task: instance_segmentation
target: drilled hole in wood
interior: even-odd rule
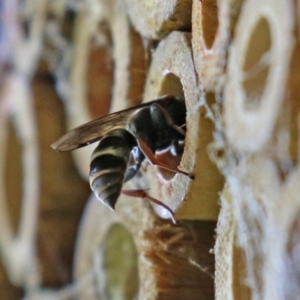
[[[182,85],[179,77],[172,73],[168,73],[164,78],[161,86],[160,93],[159,93],[161,96],[166,95],[172,95],[177,96],[181,98],[184,98],[184,94]]]
[[[219,24],[218,15],[218,8],[217,1],[215,0],[204,0],[206,1],[202,1],[202,16],[201,14],[202,20],[203,36],[205,43],[207,49],[211,49],[213,45]]]
[[[114,224],[109,230],[104,241],[103,250],[103,266],[105,273],[106,280],[105,287],[105,292],[108,299],[119,299],[120,295],[122,295],[122,299],[135,299],[137,295],[139,286],[138,271],[138,265],[137,252],[133,238],[130,232],[122,224]]]
[[[20,142],[13,125],[9,122],[8,130],[8,134],[6,148],[7,157],[5,165],[5,179],[6,195],[6,199],[10,217],[11,222],[15,235],[17,232],[21,213],[20,211],[22,203],[22,193],[23,189],[22,172],[22,148]]]
[[[160,93],[161,96],[166,95],[173,95],[181,98],[184,99],[184,94],[182,85],[180,80],[179,77],[172,73],[170,73],[166,76],[165,76],[161,86]],[[179,165],[181,160],[182,155],[173,155],[170,150],[169,148],[168,150],[163,152],[156,155],[159,161],[160,161],[170,166],[174,166],[175,167]],[[163,169],[159,168],[158,167],[160,175],[166,180],[170,180],[174,177],[176,173]]]
[[[100,27],[99,35],[95,35],[90,42],[90,48],[87,66],[86,82],[88,83],[87,90],[87,95],[90,114],[94,118],[101,117],[109,113],[110,106],[112,97],[113,75],[112,41],[111,35],[109,30],[105,23],[101,23],[99,27]]]
[[[243,67],[243,85],[244,91],[246,95],[246,101],[244,105],[246,109],[257,109],[261,101],[262,96],[264,91],[268,76],[269,72],[270,55],[270,51],[272,46],[272,42],[270,28],[268,21],[264,18],[260,18],[255,27],[251,35],[246,53],[244,62]]]

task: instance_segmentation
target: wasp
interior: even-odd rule
[[[77,149],[98,141],[100,142],[93,152],[91,159],[89,179],[91,188],[99,200],[113,209],[121,193],[130,196],[143,198],[162,206],[170,212],[174,222],[174,213],[169,207],[160,201],[150,196],[143,189],[135,190],[122,190],[123,183],[132,179],[139,171],[142,163],[146,158],[152,165],[191,177],[188,173],[178,169],[177,167],[168,165],[158,160],[156,154],[169,149],[173,155],[180,155],[183,151],[185,135],[185,127],[186,111],[184,99],[173,96],[165,96],[154,100],[134,107],[110,114],[104,117],[89,122],[74,129],[63,136],[56,142],[50,146],[58,151],[68,151]]]

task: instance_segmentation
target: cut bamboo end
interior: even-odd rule
[[[121,0],[115,0],[108,3],[107,1],[102,1],[105,9],[103,9],[101,19],[107,23],[110,29],[112,38],[113,51],[112,54],[114,62],[114,78],[111,111],[115,111],[139,104],[141,102],[146,74],[146,69],[148,64],[146,51],[143,45],[143,41],[136,31],[131,26],[127,16],[125,3]]]
[[[195,66],[200,82],[207,91],[213,91],[218,86],[224,84],[224,77],[227,58],[227,53],[230,41],[233,35],[234,26],[242,4],[242,0],[234,0],[218,1],[214,0],[204,1],[194,0],[192,10],[192,43]]]
[[[67,107],[68,130],[80,125],[96,117],[101,117],[111,111],[116,111],[139,103],[142,96],[147,65],[145,51],[141,39],[129,24],[123,0],[93,2],[93,6],[85,9],[77,17],[74,30],[74,50],[69,52],[71,66],[65,66],[66,69],[71,68],[71,72],[67,89],[63,93],[66,99]],[[74,157],[80,171],[84,178],[88,177],[92,147],[87,147],[74,152]]]
[[[261,2],[254,0],[245,3],[235,30],[235,36],[229,56],[227,78],[225,89],[224,115],[227,135],[232,145],[239,150],[256,151],[260,149],[269,141],[284,94],[284,88],[288,73],[289,60],[293,50],[292,23],[291,17],[292,13],[292,6],[291,2],[273,1],[268,1]]]
[[[181,219],[190,219],[215,220],[218,215],[218,204],[217,206],[218,193],[222,188],[223,180],[219,172],[209,159],[207,151],[207,146],[212,140],[213,123],[205,117],[206,112],[203,106],[199,104],[197,91],[196,80],[191,52],[190,38],[190,34],[177,32],[173,32],[165,39],[161,41],[153,56],[146,83],[145,89],[144,100],[148,101],[162,95],[168,94],[185,98],[187,110],[187,133],[185,141],[185,148],[180,165],[180,169],[195,175],[195,179],[191,181],[188,177],[178,174],[174,176],[174,172],[168,179],[162,177],[158,177],[155,168],[148,167],[146,174],[146,187],[150,189],[149,193],[158,199],[160,199],[174,210],[176,210],[176,218]],[[160,210],[156,211],[162,216],[164,216],[164,212]]]
[[[78,233],[74,264],[74,278],[78,287],[78,291],[77,295],[78,299],[97,299],[93,296],[97,290],[97,294],[106,299],[108,292],[112,295],[118,292],[129,297],[128,299],[132,299],[137,295],[139,283],[139,276],[144,276],[139,273],[138,265],[144,258],[141,254],[141,245],[145,228],[153,226],[154,216],[144,202],[137,199],[132,199],[121,196],[118,201],[116,211],[112,211],[101,203],[92,195],[87,204]],[[120,260],[128,262],[125,265],[118,260],[119,265],[115,265],[115,270],[111,270],[113,266],[109,258],[109,252],[115,254],[114,260],[119,256]],[[150,271],[148,272],[147,283],[154,281]],[[110,275],[112,271],[118,278],[113,279]],[[84,280],[84,289],[79,288]],[[132,295],[128,295],[130,287]],[[119,235],[118,240],[113,237]],[[127,247],[127,253],[123,252]],[[108,244],[112,242],[112,246]]]
[[[99,295],[104,298],[108,295],[115,296],[119,293],[126,295],[126,299],[175,299],[179,294],[181,299],[199,299],[199,293],[208,298],[213,298],[213,280],[212,276],[213,256],[208,252],[213,243],[212,235],[207,233],[208,226],[213,233],[215,224],[209,224],[205,227],[206,233],[201,231],[199,224],[190,222],[174,225],[169,222],[158,219],[146,202],[136,199],[123,196],[120,197],[115,211],[111,211],[92,196],[88,203],[79,232],[76,249],[74,274],[78,299],[97,299],[92,295]],[[205,248],[201,255],[194,249]]]
[[[40,285],[49,286],[60,286],[72,280],[72,258],[74,251],[74,245],[77,229],[87,197],[90,193],[90,189],[88,183],[82,179],[78,173],[70,152],[57,154],[50,146],[51,143],[56,137],[65,133],[65,113],[63,105],[55,90],[52,78],[41,66],[38,70],[36,75],[33,79],[32,86],[34,108],[36,112],[36,128],[38,128],[38,143],[39,151],[38,160],[35,156],[40,171],[39,182],[38,231],[37,238],[35,242],[38,250]],[[63,274],[57,267],[57,260],[61,261],[60,265],[64,270]]]
[[[0,136],[1,140],[0,161],[0,223],[1,228],[0,245],[2,261],[10,281],[16,286],[36,286],[40,279],[35,245],[37,232],[39,189],[39,175],[37,134],[30,85],[30,80],[35,71],[36,63],[40,57],[42,44],[41,43],[45,19],[46,1],[41,1],[32,7],[27,0],[22,4],[28,15],[24,14],[22,21],[27,23],[26,34],[21,25],[19,7],[17,1],[1,1],[2,26],[4,37],[1,42],[1,60],[6,59],[6,67],[11,66],[5,70],[5,78],[0,79],[5,81],[0,94]],[[7,145],[8,141],[13,141],[12,135],[8,137],[8,129],[12,123],[19,139],[19,145],[9,153],[11,145]],[[14,162],[19,170],[7,170]],[[11,163],[10,155],[18,160]]]
[[[1,140],[0,169],[1,174],[0,189],[1,193],[0,198],[0,219],[1,225],[0,246],[2,250],[2,258],[11,282],[17,286],[30,285],[38,284],[39,278],[35,244],[37,231],[39,188],[39,168],[37,159],[38,153],[37,135],[31,95],[26,78],[17,74],[11,74],[7,79],[6,85],[2,95],[0,104],[1,124]],[[13,120],[15,130],[20,138],[19,153],[17,147],[10,152],[12,153],[5,153],[9,149],[8,140],[12,142],[12,137],[7,137],[9,124]],[[6,157],[9,156],[19,157],[20,161],[20,165],[14,165],[21,170],[14,170],[13,180],[7,181],[11,176],[11,170],[7,170],[8,166],[12,166]],[[21,189],[22,193],[16,192]],[[16,180],[20,177],[20,181]],[[11,200],[8,204],[8,199]]]
[[[190,30],[191,26],[191,14],[192,0],[178,0],[162,1],[156,0],[150,2],[146,0],[125,0],[128,13],[132,23],[137,31],[145,38],[158,40],[164,37],[172,31],[177,30]]]
[[[227,184],[222,196],[222,206],[217,231],[218,234],[216,244],[216,291],[217,299],[226,299],[225,295],[230,295],[229,299],[269,299],[264,297],[265,275],[267,268],[268,255],[272,250],[273,245],[270,241],[269,236],[271,232],[270,229],[274,221],[274,214],[280,199],[281,182],[276,165],[270,159],[261,156],[249,158],[241,161],[239,165],[227,179]]]

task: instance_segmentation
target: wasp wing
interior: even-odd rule
[[[134,108],[110,114],[104,117],[91,121],[80,126],[72,130],[63,136],[57,141],[50,146],[57,151],[68,151],[77,149],[98,141],[110,131],[117,128],[124,128],[126,129],[128,121],[137,109]]]
[[[165,96],[155,100],[130,108],[117,112],[113,113],[101,118],[91,121],[76,128],[72,130],[63,136],[57,141],[50,146],[57,151],[68,151],[77,149],[98,141],[110,131],[117,128],[121,128],[128,129],[129,121],[134,114],[138,112],[142,108],[150,106],[155,103],[159,103],[163,105],[173,101],[176,99],[174,96]]]

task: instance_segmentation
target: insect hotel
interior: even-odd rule
[[[156,300],[275,300],[298,299],[300,294],[300,192],[299,143],[300,17],[300,2],[296,0],[110,0],[1,0],[0,5],[0,217],[0,299],[19,300],[123,299]]]

